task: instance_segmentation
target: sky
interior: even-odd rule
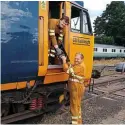
[[[106,5],[111,3],[111,0],[84,0],[84,6],[87,10],[88,8],[88,11],[90,15],[92,27],[93,30],[93,22],[96,18],[96,17],[101,15],[104,10],[106,9]]]

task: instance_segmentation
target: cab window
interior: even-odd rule
[[[74,32],[87,34],[91,34],[92,33],[90,20],[89,17],[88,13],[83,9],[78,8],[74,6],[72,6],[71,9],[71,31]]]
[[[90,34],[91,32],[90,26],[91,27],[89,24],[89,20],[88,16],[86,12],[83,12],[83,33]]]
[[[80,26],[81,19],[81,15],[80,17],[81,10],[73,6],[72,5],[71,12],[71,30],[72,32],[76,32],[81,33],[81,24]]]

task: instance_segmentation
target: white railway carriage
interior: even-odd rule
[[[94,49],[94,58],[125,58],[125,47],[119,46],[108,45],[102,44],[95,44]]]

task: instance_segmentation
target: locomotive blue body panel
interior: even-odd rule
[[[10,2],[4,1],[6,2],[1,2],[1,83],[16,82],[27,80],[35,79],[37,77],[38,71],[38,2],[36,1],[28,1],[30,2],[24,1],[17,2],[13,1],[8,1]]]

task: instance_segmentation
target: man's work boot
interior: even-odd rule
[[[82,119],[83,118],[79,118],[78,120],[78,124],[83,124]]]

